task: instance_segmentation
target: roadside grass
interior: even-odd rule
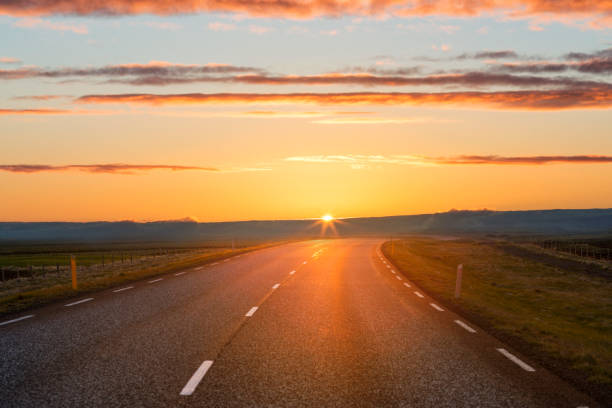
[[[513,245],[507,242],[468,240],[440,240],[425,238],[414,238],[394,242],[392,255],[390,241],[383,244],[383,251],[407,277],[446,306],[466,316],[501,339],[603,401],[612,401],[612,280],[609,274],[585,273],[584,268],[575,268],[572,263],[564,264],[538,261],[537,253],[521,256],[521,251],[508,251]],[[464,264],[461,299],[454,299],[457,264]]]
[[[280,243],[266,243],[237,249],[215,248],[199,253],[186,253],[173,258],[146,265],[135,265],[131,267],[115,268],[108,266],[104,269],[97,269],[90,271],[79,270],[77,274],[78,278],[78,290],[72,290],[70,275],[65,273],[59,276],[50,275],[45,277],[26,278],[7,281],[0,285],[0,316],[14,313],[53,302],[71,298],[150,277],[164,274],[187,268],[206,264],[244,253],[277,245]]]

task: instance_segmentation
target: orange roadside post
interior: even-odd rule
[[[76,260],[74,255],[71,255],[70,263],[71,267],[72,284],[72,288],[77,291],[77,277]]]

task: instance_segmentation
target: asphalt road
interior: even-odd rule
[[[379,240],[349,239],[296,243],[258,251],[215,264],[154,278],[0,320],[0,407],[77,407],[274,406],[373,407],[392,406],[425,407],[596,407],[596,402],[457,315],[443,308],[395,271],[378,252]],[[9,321],[31,315],[21,321]]]

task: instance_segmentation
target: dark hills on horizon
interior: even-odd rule
[[[286,220],[222,222],[200,223],[188,220],[184,221],[163,221],[139,223],[130,221],[108,222],[0,222],[0,242],[200,242],[221,239],[271,239],[317,237],[321,236],[321,224],[315,220]],[[585,209],[579,210],[488,211],[451,211],[443,213],[401,216],[351,218],[338,221],[333,224],[339,236],[363,236],[413,234],[482,234],[541,235],[612,234],[612,209]],[[326,236],[334,236],[328,227]]]

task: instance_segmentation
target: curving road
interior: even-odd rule
[[[254,252],[214,264],[146,280],[0,320],[0,406],[5,407],[213,407],[274,406],[375,407],[390,406],[427,407],[597,407],[594,401],[452,312],[445,310],[393,269],[377,250],[381,241],[367,238],[301,242]]]

